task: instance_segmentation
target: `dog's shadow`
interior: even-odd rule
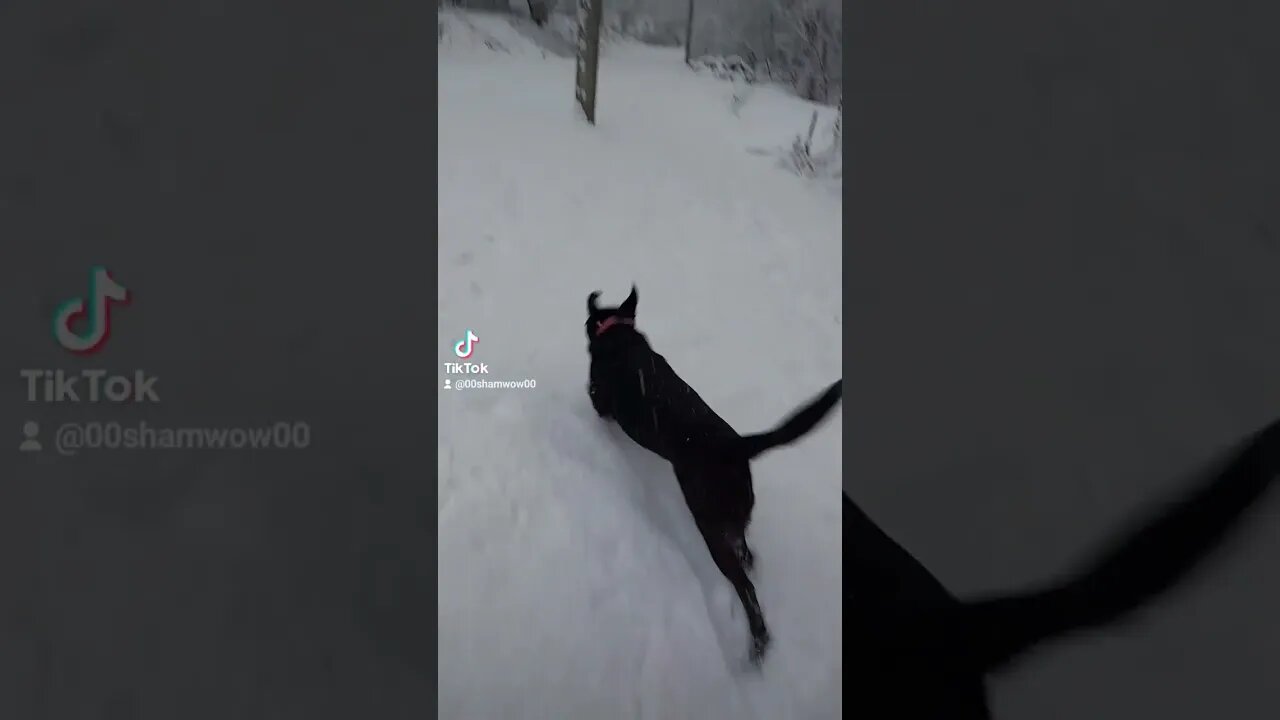
[[[597,432],[601,443],[613,446],[623,470],[618,479],[635,504],[658,532],[669,539],[680,551],[701,588],[708,616],[727,666],[734,675],[748,672],[751,668],[746,651],[749,641],[743,611],[730,584],[716,566],[686,504],[670,463],[638,446],[613,422],[601,420]]]

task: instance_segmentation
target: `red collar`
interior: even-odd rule
[[[621,324],[634,325],[634,318],[627,318],[615,315],[612,315],[604,320],[596,322],[596,329],[595,333],[596,337],[600,336],[609,328],[617,324]]]

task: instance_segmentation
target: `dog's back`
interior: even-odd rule
[[[673,463],[691,455],[699,455],[718,447],[731,447],[741,436],[724,420],[672,369],[663,356],[652,350],[647,341],[638,331],[618,332],[614,342],[601,342],[592,355],[592,381],[609,388],[612,398],[612,413],[620,427],[637,443]]]
[[[745,436],[741,435],[671,368],[664,357],[653,350],[640,332],[628,328],[591,344],[590,389],[598,409],[607,404],[609,413],[635,442],[677,465],[690,461],[744,463],[774,448],[793,443],[814,429],[831,411],[842,397],[842,381],[838,380],[772,430]]]

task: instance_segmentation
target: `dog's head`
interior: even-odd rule
[[[636,288],[633,284],[630,294],[618,307],[600,307],[596,304],[601,291],[595,291],[589,294],[587,301],[588,318],[585,324],[586,333],[589,341],[593,341],[607,332],[615,331],[620,326],[634,328],[636,309],[638,297]]]

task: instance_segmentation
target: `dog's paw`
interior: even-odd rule
[[[754,668],[759,669],[762,667],[764,656],[770,643],[770,638],[767,632],[765,632],[752,638],[749,656],[750,663]]]

